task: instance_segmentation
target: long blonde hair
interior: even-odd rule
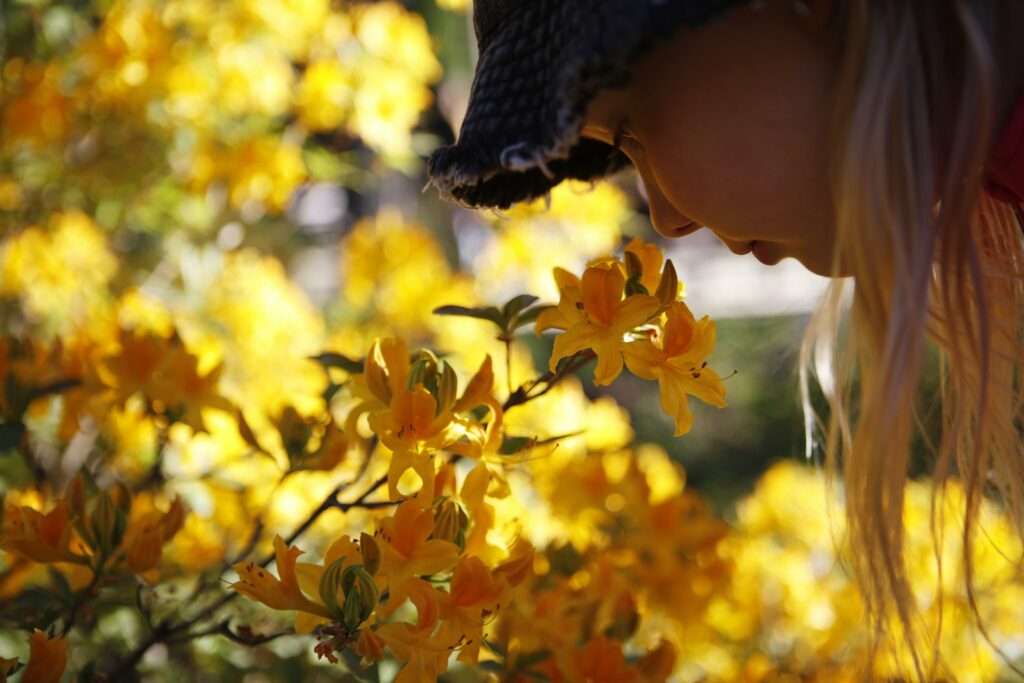
[[[1024,4],[1018,0],[842,0],[836,3],[842,49],[831,124],[831,180],[837,215],[836,264],[854,276],[854,295],[848,323],[843,322],[838,282],[808,329],[802,359],[804,410],[811,416],[809,373],[814,372],[828,405],[824,444],[828,464],[842,475],[857,572],[879,640],[886,638],[886,615],[895,614],[902,635],[911,645],[917,677],[930,680],[938,671],[937,634],[921,633],[905,567],[903,514],[904,490],[918,418],[918,391],[926,346],[933,341],[942,353],[942,433],[934,441],[936,485],[955,474],[966,490],[967,507],[962,529],[966,590],[974,609],[972,550],[977,538],[979,507],[985,494],[998,494],[1019,530],[1024,530],[1024,442],[1021,423],[1024,392],[1024,255],[1020,207],[995,201],[980,189],[987,157],[1024,81]],[[814,422],[808,418],[809,441]]]

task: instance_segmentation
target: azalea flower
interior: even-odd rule
[[[240,562],[233,567],[240,577],[228,587],[276,610],[293,610],[330,620],[331,614],[323,604],[311,600],[301,591],[296,573],[296,559],[305,552],[296,547],[289,547],[279,535],[274,537],[275,558],[280,578],[276,577],[266,569],[253,562]],[[298,619],[295,629],[299,630]]]
[[[460,552],[457,545],[449,541],[429,538],[434,530],[434,518],[432,508],[423,509],[416,501],[410,500],[398,506],[393,517],[382,520],[378,534],[383,541],[382,545],[383,557],[381,573],[387,580],[389,595],[388,601],[382,604],[378,612],[380,618],[386,618],[418,589],[414,583],[422,580],[417,577],[433,575],[452,568],[458,560]]]
[[[59,683],[67,664],[67,641],[61,636],[50,637],[37,628],[29,637],[30,657],[21,679],[22,683]]]
[[[565,331],[555,338],[549,369],[554,372],[559,361],[585,349],[592,349],[596,355],[595,384],[608,385],[618,377],[623,367],[622,352],[625,334],[648,321],[662,305],[656,297],[642,294],[624,297],[626,278],[618,262],[596,262],[586,269],[578,287],[571,286],[571,279],[562,277],[570,285],[561,290],[561,299],[556,313],[538,319],[537,328],[539,332],[549,326],[565,326]]]
[[[26,506],[7,505],[3,518],[3,532],[0,536],[0,548],[20,555],[37,563],[72,562],[81,562],[85,558],[72,552],[70,547],[72,536],[67,501],[61,500],[55,505],[54,509],[45,514]]]
[[[625,361],[631,372],[643,378],[658,381],[662,408],[675,422],[675,436],[681,436],[692,428],[693,416],[688,405],[688,395],[693,395],[705,402],[720,408],[725,407],[725,388],[721,377],[704,362],[715,345],[715,323],[706,317],[697,321],[685,303],[678,301],[669,306],[663,334],[654,341],[638,341],[624,345]]]

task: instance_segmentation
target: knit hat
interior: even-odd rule
[[[457,143],[434,151],[428,162],[428,175],[442,195],[468,207],[508,208],[511,204],[543,196],[564,179],[594,180],[628,165],[626,157],[609,145],[580,137],[588,102],[601,90],[627,84],[630,66],[643,52],[684,24],[697,26],[743,0],[475,0],[473,19],[480,54],[473,82],[468,107]]]

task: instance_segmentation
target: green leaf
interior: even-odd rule
[[[523,294],[514,297],[504,304],[501,311],[504,319],[509,322],[519,313],[533,304],[538,301],[538,297],[527,294]]]
[[[324,352],[310,358],[319,363],[326,368],[339,368],[351,374],[361,374],[364,370],[363,361],[350,358],[341,354],[333,352]]]
[[[506,322],[501,312],[496,307],[492,306],[480,308],[474,308],[455,305],[445,305],[434,309],[433,313],[439,315],[445,315],[476,318],[489,321],[495,324],[503,333],[506,329]]]
[[[508,656],[507,650],[498,643],[484,638],[482,641],[482,645],[494,654],[503,659],[507,660]]]
[[[515,330],[526,325],[534,323],[542,312],[555,307],[550,305],[541,305],[529,308],[521,312],[511,320],[509,326],[510,330]]]
[[[510,436],[506,435],[503,438],[499,453],[503,455],[511,455],[527,449],[536,443],[536,439],[532,437],[516,436]]]

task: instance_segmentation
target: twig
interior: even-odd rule
[[[239,594],[232,591],[186,620],[173,624],[167,619],[155,625],[149,637],[133,651],[114,670],[110,676],[109,681],[128,680],[138,662],[153,645],[160,642],[184,642],[200,635],[210,635],[221,631],[187,633],[192,627],[210,617],[234,599]],[[362,478],[368,468],[370,456],[376,445],[376,439],[371,439],[367,446],[367,458],[356,477],[335,487],[298,528],[289,535],[285,542],[290,545],[311,527],[323,513],[332,508],[337,508],[344,512],[357,507],[373,509],[394,505],[389,501],[367,502],[367,499],[387,482],[387,477],[383,476],[373,482],[369,488],[352,501],[347,503],[338,500],[338,496]],[[275,554],[269,554],[259,564],[265,568],[274,560]]]
[[[502,407],[505,412],[515,406],[524,404],[542,396],[552,389],[555,385],[568,375],[574,372],[596,357],[592,350],[579,351],[572,356],[555,372],[548,371],[532,382],[523,384],[511,394]],[[532,390],[541,384],[545,384],[544,388],[537,393],[531,394]]]

